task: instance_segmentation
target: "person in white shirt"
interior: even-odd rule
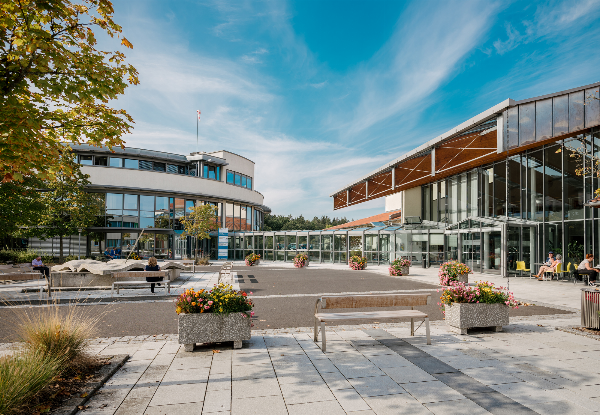
[[[32,262],[33,269],[41,271],[48,279],[49,276],[49,268],[43,264],[41,257],[41,256],[36,257]]]
[[[546,272],[555,272],[556,270],[557,265],[561,263],[562,258],[561,255],[557,255],[555,260],[553,257],[552,259],[552,255],[549,256],[550,265],[540,267],[540,269],[537,275],[537,279],[540,281],[544,280],[543,279],[543,274]],[[549,253],[552,254],[552,252]]]

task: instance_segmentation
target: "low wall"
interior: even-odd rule
[[[114,281],[111,275],[101,275],[84,272],[81,273],[77,272],[52,272],[51,274],[50,287],[75,287],[79,288],[90,287],[110,287]],[[170,272],[170,280],[173,281],[180,277],[181,270],[177,269],[168,269],[164,271]]]

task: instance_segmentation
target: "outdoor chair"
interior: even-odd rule
[[[557,276],[557,280],[562,277],[563,277],[563,281],[565,279],[564,277],[568,278],[571,274],[571,265],[570,261],[567,265],[567,269],[565,270],[562,269],[562,263],[558,263],[555,273]]]
[[[521,271],[530,272],[531,270],[525,268],[525,261],[516,261],[516,271]]]

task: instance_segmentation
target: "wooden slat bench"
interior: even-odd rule
[[[116,286],[117,294],[119,294],[119,286],[134,286],[156,284],[164,284],[165,294],[170,293],[170,277],[171,273],[166,271],[124,271],[122,272],[116,272],[112,273],[112,277],[116,280],[112,284],[111,295],[112,297]],[[149,282],[144,279],[147,277],[163,277],[163,281],[155,282]]]
[[[335,321],[359,319],[376,320],[387,318],[404,319],[411,319],[411,336],[414,336],[414,319],[423,319],[426,326],[426,331],[427,345],[431,344],[430,335],[429,319],[427,314],[414,309],[415,306],[429,305],[431,301],[431,294],[394,294],[372,295],[337,296],[328,296],[317,299],[315,307],[314,336],[314,341],[318,342],[318,337],[319,323],[322,337],[322,351],[326,353],[326,340],[325,323]],[[371,308],[372,307],[411,307],[410,311],[408,309],[388,311],[373,311],[359,312],[361,311],[347,312],[321,313],[321,309]]]
[[[39,285],[40,296],[43,291],[45,287],[48,292],[48,295],[51,296],[49,281],[44,274],[37,271],[31,271],[33,272],[28,272],[6,273],[0,274],[0,281],[18,281],[20,282],[3,285],[1,286],[8,287],[16,287],[33,288],[37,288],[38,285],[26,284],[22,282],[31,281],[36,281],[42,283]]]

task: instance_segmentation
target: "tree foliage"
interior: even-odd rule
[[[180,220],[184,227],[184,236],[191,236],[201,240],[210,238],[209,232],[216,229],[217,225],[217,206],[208,204],[192,207],[186,216]]]
[[[343,224],[349,221],[345,218],[334,218],[332,219],[327,216],[323,216],[320,218],[315,216],[312,220],[308,221],[301,215],[297,217],[278,215],[266,215],[264,219],[264,231],[297,230],[321,230],[326,228]]]
[[[0,3],[0,176],[3,182],[20,181],[29,176],[45,180],[54,180],[57,175],[63,178],[71,174],[77,176],[68,165],[59,164],[65,143],[85,143],[93,145],[122,146],[121,135],[130,132],[133,120],[123,109],[113,109],[107,104],[123,93],[128,84],[138,84],[137,72],[133,66],[125,63],[125,55],[119,51],[105,51],[97,49],[96,30],[104,35],[121,38],[121,45],[132,49],[131,43],[121,35],[121,27],[114,22],[112,16],[114,12],[111,2],[107,0],[5,0]]]

